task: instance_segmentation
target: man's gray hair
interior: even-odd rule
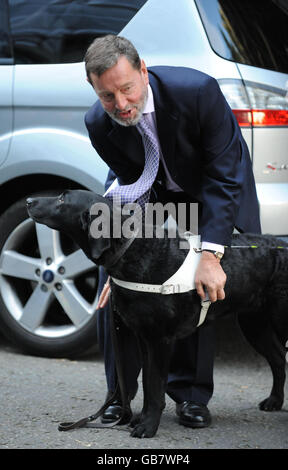
[[[127,39],[123,37],[112,35],[107,35],[103,37],[96,38],[89,47],[84,58],[87,77],[91,84],[90,74],[93,73],[99,77],[107,70],[115,65],[121,56],[125,56],[134,69],[141,70],[141,61],[137,51],[131,42]]]

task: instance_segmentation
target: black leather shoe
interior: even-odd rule
[[[179,417],[179,424],[189,427],[196,428],[208,427],[211,423],[211,416],[209,411],[206,405],[201,404],[190,401],[186,401],[176,405],[176,412]]]
[[[121,401],[117,400],[115,400],[111,405],[107,407],[107,408],[103,413],[101,419],[102,424],[106,423],[111,423],[119,419],[121,415],[123,407]],[[122,417],[121,421],[116,424],[121,424],[121,425],[129,423],[132,417],[132,413],[131,409],[129,405],[126,405],[124,414]]]

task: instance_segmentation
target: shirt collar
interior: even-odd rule
[[[146,114],[151,113],[155,111],[153,95],[153,93],[150,85],[148,83],[148,98],[144,109],[143,114]]]

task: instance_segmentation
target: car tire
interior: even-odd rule
[[[22,350],[30,354],[47,357],[77,357],[97,345],[97,321],[96,314],[98,275],[98,269],[73,242],[70,238],[41,224],[37,224],[28,216],[26,208],[26,197],[11,205],[0,217],[0,328],[4,335]]]

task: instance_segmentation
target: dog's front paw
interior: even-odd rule
[[[277,411],[281,409],[282,407],[283,401],[284,400],[280,398],[272,395],[270,396],[261,402],[260,401],[259,406],[260,410],[265,411]]]
[[[131,436],[134,437],[151,437],[155,436],[158,426],[148,426],[144,423],[140,423],[136,425],[131,433]]]
[[[156,433],[158,428],[159,422],[155,423],[155,420],[151,420],[146,418],[146,419],[139,422],[139,419],[136,425],[136,420],[134,421],[134,428],[131,433],[132,438],[133,437],[144,438],[149,438],[153,437]],[[130,426],[133,425],[133,423],[130,423]]]
[[[135,415],[134,414],[129,424],[129,427],[133,428],[137,425],[138,425],[141,420],[141,416],[142,416],[140,412],[139,414]]]

